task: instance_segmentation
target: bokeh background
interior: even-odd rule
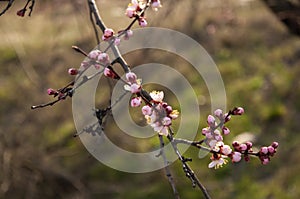
[[[71,45],[77,45],[87,51],[91,50],[96,44],[93,30],[89,19],[88,8],[85,1],[73,1],[45,0],[37,2],[31,17],[17,17],[16,12],[23,7],[23,2],[16,2],[6,14],[0,17],[0,188],[0,198],[112,198],[116,199],[161,198],[173,198],[172,191],[163,171],[140,174],[133,174],[116,171],[101,164],[88,153],[78,138],[73,138],[75,131],[72,115],[71,100],[67,100],[52,107],[32,111],[29,106],[52,100],[46,93],[48,87],[59,88],[73,79],[66,74],[69,67],[78,67],[84,58],[71,49]],[[215,61],[222,75],[226,89],[228,107],[241,106],[245,108],[246,114],[230,123],[232,134],[228,139],[229,142],[240,133],[250,132],[255,136],[255,146],[267,145],[276,139],[280,144],[279,151],[268,166],[262,166],[258,160],[252,159],[249,163],[229,164],[218,170],[208,169],[209,157],[200,160],[197,149],[191,149],[184,155],[193,158],[191,165],[195,172],[208,189],[213,198],[224,199],[231,198],[246,199],[250,198],[265,199],[292,199],[300,197],[300,152],[300,100],[300,38],[292,30],[282,23],[262,0],[165,0],[159,12],[150,11],[147,13],[149,25],[170,28],[184,33],[196,40],[205,48]],[[201,126],[205,126],[205,115],[210,113],[209,93],[199,77],[194,77],[188,66],[180,60],[170,59],[171,54],[163,56],[160,52],[145,52],[126,56],[129,64],[134,66],[154,59],[158,62],[168,64],[186,75],[193,86],[198,88],[199,104],[201,111]],[[131,21],[123,15],[129,1],[120,0],[108,1],[97,1],[103,18],[107,25],[116,30],[124,28]],[[180,162],[175,162],[171,167],[181,198],[203,198],[200,190],[192,188],[190,181],[184,175]],[[158,144],[156,140],[147,145],[147,141],[132,142],[132,140],[124,141],[124,137],[116,131],[112,136],[115,142],[119,142],[134,150],[146,150]],[[299,6],[299,1],[288,2]],[[0,2],[0,8],[4,7],[4,2]]]

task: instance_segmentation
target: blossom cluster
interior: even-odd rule
[[[252,148],[253,144],[249,141],[245,143],[239,143],[235,140],[232,144],[233,149],[228,145],[224,144],[223,139],[223,135],[228,135],[230,132],[229,128],[224,125],[230,120],[232,115],[242,115],[244,112],[244,108],[238,107],[224,114],[222,110],[218,109],[214,112],[214,116],[210,115],[207,118],[208,127],[202,129],[202,134],[206,137],[205,140],[206,144],[210,147],[212,154],[211,158],[209,158],[213,161],[209,163],[208,168],[217,168],[221,167],[229,161],[225,158],[230,158],[233,163],[240,162],[243,157],[246,162],[250,160],[250,156],[256,156],[260,159],[262,164],[266,164],[269,163],[270,159],[276,152],[278,146],[278,142],[273,142],[270,146],[266,147],[266,146],[260,148],[259,152],[254,153]],[[217,117],[219,119],[219,123],[215,122]]]
[[[163,101],[164,93],[161,91],[151,91],[150,95],[152,99],[151,104],[146,105],[142,107],[142,112],[146,119],[148,124],[154,129],[154,131],[158,132],[158,134],[168,136],[170,132],[169,133],[169,128],[172,124],[172,120],[174,120],[178,117],[179,113],[177,110],[173,110],[173,108],[165,102]]]
[[[165,94],[161,91],[153,91],[149,93],[152,101],[145,101],[146,105],[142,107],[142,112],[147,122],[158,134],[167,136],[169,133],[169,128],[172,124],[172,120],[176,119],[180,113],[176,110],[173,110],[173,108],[165,102],[163,100]],[[136,74],[132,72],[128,72],[126,75],[126,85],[124,85],[124,89],[137,96],[132,97],[130,103],[131,107],[140,107],[143,101],[143,99],[140,93],[142,89],[141,83],[141,79],[138,79]]]
[[[145,15],[145,13],[143,12],[147,5],[147,4],[145,1],[141,0],[131,0],[131,3],[129,3],[125,13],[126,16],[130,18],[135,18],[137,19],[140,26],[142,27],[146,27],[148,23],[147,23]],[[161,4],[160,0],[151,0],[149,2],[154,10],[157,10],[160,6],[161,8]]]

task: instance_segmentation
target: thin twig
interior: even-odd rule
[[[2,15],[11,7],[15,0],[6,0],[9,1],[7,5],[0,14],[0,17]],[[2,0],[2,1],[3,1],[4,0]]]
[[[166,155],[164,151],[164,144],[163,137],[161,135],[157,135],[159,136],[160,144],[160,151],[159,155],[161,155],[164,161],[164,163],[165,167],[164,167],[166,175],[171,186],[175,197],[175,199],[180,199],[180,197],[175,185],[174,180],[170,171],[170,170]]]
[[[168,136],[167,136],[170,142],[171,143],[174,150],[179,159],[182,163],[183,169],[186,174],[186,175],[191,181],[193,185],[194,186],[198,186],[202,192],[205,198],[206,199],[211,199],[211,198],[207,190],[203,184],[200,181],[194,173],[194,172],[187,163],[187,161],[191,161],[190,160],[183,157],[179,151],[175,142],[174,143],[173,132],[172,130],[169,126],[169,130],[170,132]]]

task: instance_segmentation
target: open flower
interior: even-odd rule
[[[136,74],[132,72],[128,72],[127,74],[126,72],[126,82],[129,84],[124,85],[124,89],[131,92],[131,93],[136,94],[134,93],[138,93],[140,92],[142,87],[141,86],[141,79],[137,79],[137,78]]]
[[[211,158],[212,162],[210,162],[208,166],[209,168],[213,168],[217,169],[221,167],[229,161],[224,158],[227,156],[224,156],[213,154]]]
[[[156,102],[162,102],[163,98],[164,98],[164,94],[163,91],[154,91],[150,92],[150,95],[152,99]]]

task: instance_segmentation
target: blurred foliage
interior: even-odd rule
[[[15,14],[18,4],[14,5],[0,20],[0,98],[1,102],[0,111],[0,198],[137,198],[172,198],[172,191],[162,171],[140,174],[123,173],[107,167],[96,160],[86,151],[79,139],[71,137],[76,131],[72,119],[71,100],[65,101],[51,107],[33,111],[29,109],[31,105],[50,100],[46,93],[48,87],[59,88],[71,80],[66,71],[71,66],[78,67],[83,58],[71,50],[71,45],[77,45],[86,50],[92,49],[95,44],[94,34],[89,19],[87,7],[83,1],[56,1],[37,1],[32,17],[19,18]],[[233,120],[229,126],[232,132],[230,139],[242,132],[251,132],[256,136],[255,145],[270,144],[274,139],[280,143],[279,152],[268,166],[261,166],[258,160],[253,160],[249,163],[230,164],[219,170],[208,170],[207,165],[210,158],[198,159],[198,150],[190,149],[185,155],[193,158],[192,167],[214,198],[222,199],[229,198],[253,198],[264,199],[299,198],[300,152],[299,138],[300,122],[300,80],[300,39],[288,33],[285,28],[260,1],[204,0],[169,1],[165,0],[162,9],[158,12],[151,11],[147,13],[150,25],[169,28],[185,33],[202,44],[216,62],[221,73],[226,87],[228,107],[241,106],[245,107],[246,115]],[[201,78],[193,75],[193,70],[187,63],[168,54],[163,55],[149,51],[136,53],[126,56],[129,64],[133,66],[152,60],[172,66],[188,78],[193,86],[197,87],[201,111],[201,126],[205,125],[205,115],[210,113],[209,94]],[[129,22],[123,14],[128,2],[117,0],[115,1],[97,1],[104,20],[111,28],[118,29],[125,27]],[[182,198],[201,198],[201,192],[193,188],[181,169],[180,162],[175,162],[171,167],[178,188]],[[109,136],[114,140],[130,145],[131,150],[146,150],[158,145],[154,140],[137,142],[116,132]],[[144,52],[145,59],[138,58]]]

